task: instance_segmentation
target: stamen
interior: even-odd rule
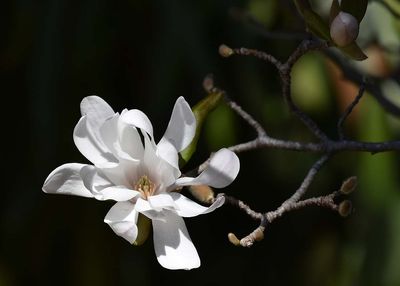
[[[145,175],[143,175],[137,182],[135,186],[135,190],[139,191],[144,199],[146,199],[154,194],[155,188],[155,184]]]

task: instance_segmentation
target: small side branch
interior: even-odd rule
[[[363,95],[365,90],[365,86],[364,83],[360,86],[358,94],[351,104],[350,104],[340,118],[339,118],[337,126],[339,139],[341,140],[345,139],[345,138],[343,130],[343,125],[345,121],[351,113],[355,107],[359,102]]]
[[[258,137],[263,137],[267,136],[267,135],[264,129],[259,122],[258,122],[249,114],[241,108],[238,104],[231,100],[228,100],[227,103],[229,107],[233,110],[243,119],[253,128],[255,129],[258,135]]]
[[[316,175],[325,163],[326,163],[330,156],[331,155],[327,154],[323,156],[316,162],[314,164],[310,169],[308,173],[304,179],[301,185],[291,197],[282,204],[282,206],[289,205],[298,202],[308,189],[314,179]]]

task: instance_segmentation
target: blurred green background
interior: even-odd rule
[[[216,51],[221,43],[265,50],[283,60],[290,54],[299,40],[268,37],[242,18],[247,12],[272,31],[304,31],[302,23],[290,0],[206,0],[202,1],[164,0],[155,1],[125,0],[118,1],[94,0],[71,1],[67,0],[3,1],[0,11],[0,88],[3,109],[2,194],[0,204],[0,285],[161,285],[217,285],[374,285],[400,286],[400,203],[399,154],[394,152],[372,155],[347,152],[333,158],[319,174],[309,191],[308,196],[327,194],[337,189],[345,178],[357,174],[360,182],[357,192],[350,197],[355,206],[354,214],[345,219],[325,209],[310,208],[288,214],[268,228],[264,241],[249,249],[237,248],[229,243],[226,236],[229,231],[244,236],[256,226],[255,222],[228,205],[211,214],[186,220],[189,231],[202,259],[202,267],[191,271],[171,271],[161,268],[157,262],[151,239],[141,247],[134,247],[115,235],[102,220],[113,203],[74,197],[46,195],[40,190],[45,178],[55,167],[68,162],[87,162],[73,144],[72,131],[80,116],[78,103],[87,95],[96,94],[104,98],[117,111],[127,108],[139,108],[149,116],[154,126],[156,139],[162,136],[176,98],[183,95],[192,106],[205,95],[201,83],[206,74],[213,73],[217,84],[264,125],[269,134],[278,138],[305,141],[315,140],[300,123],[290,115],[280,96],[278,77],[272,67],[252,58],[221,59]],[[277,207],[298,187],[309,168],[318,157],[314,154],[264,149],[241,154],[241,171],[236,181],[223,191],[243,200],[258,211],[268,211]],[[335,66],[316,52],[301,58],[293,72],[293,96],[300,106],[332,137],[336,136],[336,121],[346,103],[356,95],[357,89],[342,80]],[[359,67],[382,77],[391,72],[398,63],[399,39],[399,21],[374,0],[362,25],[360,40],[375,45],[363,44],[371,60]],[[202,162],[212,150],[253,139],[254,132],[226,107],[221,106],[207,120],[199,149],[189,165],[193,167]],[[371,96],[366,95],[346,124],[346,131],[350,138],[374,141],[400,138],[399,119],[387,115]],[[384,86],[386,95],[399,102],[400,90],[397,82],[387,81]],[[321,11],[326,11],[326,1],[314,1]],[[378,48],[382,45],[390,47],[389,52]]]

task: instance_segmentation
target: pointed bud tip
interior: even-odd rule
[[[219,54],[223,57],[229,57],[234,53],[232,49],[226,45],[223,44],[219,46]]]
[[[347,200],[345,200],[340,203],[338,208],[338,212],[340,216],[345,217],[349,216],[352,212],[353,209],[351,201]]]
[[[356,188],[358,183],[358,180],[356,176],[351,176],[353,177],[350,177],[343,182],[341,188],[340,187],[340,192],[343,194],[348,195],[353,192]]]

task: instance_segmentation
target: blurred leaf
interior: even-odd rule
[[[326,113],[331,105],[329,93],[330,91],[326,71],[323,60],[319,55],[313,54],[306,54],[298,60],[292,71],[292,95],[294,99],[299,105],[304,110],[311,113]]]
[[[380,153],[373,155],[365,153],[361,155],[359,170],[359,181],[360,199],[369,207],[373,209],[379,209],[386,208],[399,194],[395,191],[399,189],[398,179],[398,169],[392,153]],[[363,141],[372,142],[389,140],[391,136],[389,132],[387,118],[384,111],[372,98],[364,97],[361,107],[360,129],[361,135],[359,139]]]
[[[346,12],[354,16],[358,21],[360,23],[365,15],[368,4],[368,0],[342,0],[340,6],[342,11]]]
[[[278,4],[276,0],[271,0],[267,1],[263,0],[253,0],[249,2],[248,12],[259,22],[263,24],[264,26],[268,27],[272,24],[273,24],[275,20],[278,15],[277,10]]]
[[[336,47],[343,53],[353,59],[359,61],[365,60],[367,57],[355,41],[353,43],[347,46],[343,47]]]
[[[214,110],[220,102],[223,97],[223,92],[217,92],[215,93],[210,93],[193,107],[192,110],[196,119],[196,132],[194,137],[192,141],[189,146],[180,152],[181,160],[180,164],[181,166],[187,163],[190,159],[196,149],[198,140],[199,140],[200,134],[204,121],[212,110]]]
[[[143,244],[147,239],[150,233],[151,229],[151,220],[147,217],[140,213],[139,213],[137,222],[138,234],[138,235],[134,243],[133,244],[137,246],[139,246]]]
[[[388,210],[388,216],[389,238],[388,248],[391,251],[388,251],[388,256],[386,261],[386,265],[384,273],[385,285],[397,285],[400,280],[399,264],[400,254],[400,201],[398,198],[395,203]]]
[[[235,131],[237,129],[234,123],[234,118],[233,111],[226,105],[220,105],[208,117],[205,123],[205,133],[207,141],[211,149],[215,150],[224,147],[232,145],[235,143],[236,134]]]

